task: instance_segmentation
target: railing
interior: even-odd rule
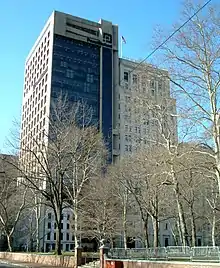
[[[218,247],[195,247],[193,248],[192,249],[192,261],[216,261],[220,262],[220,248]]]
[[[119,259],[140,260],[155,260],[180,261],[184,261],[215,262],[220,262],[220,247],[192,247],[171,246],[166,247],[150,248],[139,248],[131,249],[117,248],[109,249],[108,253],[106,257],[109,259]]]

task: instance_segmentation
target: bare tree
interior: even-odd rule
[[[170,80],[173,85],[173,90],[179,104],[179,110],[183,117],[190,122],[194,134],[190,137],[200,143],[204,143],[213,148],[214,154],[207,151],[200,150],[201,154],[206,154],[213,158],[215,162],[215,174],[220,192],[220,155],[219,150],[220,146],[219,119],[219,86],[220,82],[219,69],[219,61],[220,55],[219,42],[219,28],[220,24],[219,13],[219,5],[215,6],[210,4],[195,16],[182,28],[173,36],[171,40],[164,45],[161,50],[161,57],[164,56],[162,60],[166,63],[166,67],[170,72]],[[193,1],[186,1],[184,7],[182,19],[184,21],[189,18],[192,14],[196,12],[201,5],[197,4]],[[162,32],[160,30],[160,36],[163,36]],[[175,28],[179,27],[176,24]]]
[[[159,225],[163,203],[163,189],[165,186],[163,185],[164,179],[161,170],[161,166],[158,161],[162,159],[159,155],[155,156],[155,148],[148,148],[127,158],[121,163],[126,171],[123,175],[126,183],[124,186],[132,193],[133,197],[136,202],[136,204],[140,211],[141,217],[145,226],[146,231],[145,236],[145,242],[147,247],[149,246],[148,231],[148,221],[150,216],[153,227],[154,233],[154,241],[153,243],[154,247],[158,247],[159,243],[158,236],[159,238]]]
[[[12,240],[14,233],[16,227],[20,218],[21,214],[25,208],[26,194],[26,189],[17,186],[17,170],[13,167],[12,163],[17,161],[16,157],[9,156],[4,154],[0,159],[0,178],[1,182],[0,187],[0,226],[1,224],[7,239],[9,252],[13,250],[13,242]]]
[[[132,100],[131,105],[132,109],[142,111],[142,113],[146,118],[140,119],[138,120],[142,120],[147,121],[150,128],[150,133],[144,137],[139,137],[139,146],[137,143],[137,150],[144,145],[146,147],[156,148],[155,150],[159,152],[161,158],[159,166],[164,168],[163,172],[167,181],[162,182],[173,186],[174,196],[176,201],[181,233],[181,240],[183,245],[187,245],[187,233],[185,220],[183,208],[180,198],[180,194],[179,183],[177,174],[175,170],[175,160],[179,153],[178,148],[177,140],[176,111],[175,100],[169,97],[168,91],[170,90],[166,89],[166,95],[159,96],[160,92],[154,93],[153,97],[149,98],[148,99],[148,95],[140,91],[130,100]],[[142,72],[141,77],[145,74]],[[157,176],[160,174],[158,172]],[[155,244],[156,246],[156,239]]]
[[[52,208],[55,217],[56,227],[56,250],[57,254],[61,254],[61,230],[62,210],[67,206],[73,208],[75,223],[75,238],[77,236],[77,225],[78,221],[77,217],[78,201],[82,193],[83,186],[91,175],[94,175],[94,167],[104,159],[98,159],[97,155],[100,155],[101,150],[102,138],[95,127],[90,125],[94,123],[92,120],[92,110],[84,103],[79,102],[70,106],[66,99],[61,96],[54,102],[49,121],[49,130],[41,133],[41,138],[36,139],[34,136],[30,136],[31,142],[29,145],[23,145],[21,150],[21,160],[18,168],[21,173],[22,183],[26,185],[36,193],[43,197],[41,203]],[[38,220],[39,217],[39,211],[36,211]],[[77,238],[74,245],[77,246]]]
[[[130,237],[134,236],[136,231],[132,223],[134,220],[132,219],[136,212],[135,200],[133,196],[126,183],[127,177],[131,174],[129,174],[127,169],[126,162],[120,161],[119,163],[111,166],[108,170],[108,174],[107,176],[113,188],[112,194],[113,194],[112,198],[117,201],[118,214],[117,212],[118,222],[121,222],[120,227],[120,231],[123,238],[123,245],[125,249],[128,247],[128,237]],[[135,217],[135,221],[137,220]]]
[[[83,206],[83,210],[82,214],[83,218],[83,229],[82,227],[83,236],[95,239],[98,241],[99,245],[101,244],[101,240],[103,239],[110,242],[113,247],[113,240],[116,236],[120,235],[121,223],[120,219],[121,213],[121,209],[120,204],[114,194],[114,185],[109,177],[100,176],[90,181],[86,188],[88,192],[90,192],[89,198],[85,200]]]
[[[65,186],[65,190],[67,194],[69,204],[73,212],[74,218],[74,229],[75,245],[77,248],[79,239],[78,234],[78,225],[79,221],[78,217],[80,206],[84,199],[89,198],[91,195],[84,191],[90,180],[91,180],[96,176],[101,176],[102,168],[105,163],[105,156],[106,152],[102,137],[98,130],[92,127],[84,126],[80,128],[78,135],[75,135],[75,139],[69,140],[68,147],[69,145],[69,153],[68,157],[69,165],[68,171],[66,173]]]

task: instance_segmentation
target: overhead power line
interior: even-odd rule
[[[131,73],[141,65],[149,58],[159,49],[168,41],[179,31],[190,21],[203,9],[213,0],[209,0],[203,5],[191,16],[179,27],[170,35],[160,44],[149,54],[134,67],[129,73]],[[119,82],[119,86],[124,79],[124,78],[122,78]]]

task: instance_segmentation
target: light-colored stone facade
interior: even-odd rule
[[[119,59],[119,84],[117,88],[118,92],[115,118],[117,122],[115,132],[118,155],[122,156],[128,154],[137,152],[141,148],[149,146],[160,139],[161,134],[158,130],[153,117],[152,113],[148,107],[150,104],[154,105],[167,106],[163,108],[170,109],[170,114],[175,115],[167,121],[167,132],[169,129],[173,141],[177,143],[177,124],[175,116],[176,114],[176,101],[170,96],[170,85],[167,71],[155,68],[148,64],[144,63],[140,64],[136,61],[124,59]]]

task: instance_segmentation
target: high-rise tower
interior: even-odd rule
[[[35,43],[26,60],[25,67],[25,75],[23,99],[21,142],[21,147],[25,145],[32,149],[32,139],[41,140],[43,131],[49,133],[49,119],[51,115],[51,103],[61,94],[66,95],[71,103],[82,100],[93,109],[93,119],[98,122],[98,126],[108,144],[112,160],[113,156],[112,144],[113,136],[112,132],[113,126],[113,104],[115,96],[114,89],[117,80],[118,70],[118,27],[110,22],[101,19],[98,23],[59,12],[54,11],[47,22],[40,35]]]

